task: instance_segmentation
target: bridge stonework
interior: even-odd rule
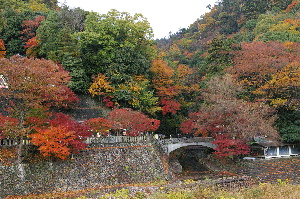
[[[0,175],[3,179],[0,182],[0,198],[5,198],[10,195],[22,195],[48,193],[55,191],[62,192],[80,190],[110,185],[140,183],[151,182],[160,179],[172,179],[173,177],[166,165],[165,155],[178,148],[191,145],[202,146],[214,148],[211,138],[177,138],[157,140],[151,135],[133,137],[127,136],[93,137],[86,139],[88,147],[79,154],[75,154],[70,159],[63,161],[46,161],[7,165],[0,161]],[[31,145],[30,140],[20,140],[0,139],[0,148],[15,147],[18,145]]]
[[[212,144],[212,141],[214,141],[214,139],[210,137],[203,138],[199,137],[195,137],[193,138],[176,138],[166,139],[162,139],[158,141],[161,146],[166,154],[170,154],[173,151],[179,148],[187,146],[202,146],[215,149],[216,145]]]
[[[79,154],[74,154],[68,160],[60,161],[51,161],[51,159],[43,161],[25,162],[21,164],[7,164],[0,160],[0,198],[7,198],[22,195],[37,194],[43,194],[55,192],[68,192],[92,189],[101,189],[102,187],[113,186],[123,184],[132,184],[153,182],[159,179],[171,180],[173,177],[169,170],[165,168],[165,164],[161,155],[157,148],[153,143],[153,138],[145,136],[134,137],[124,136],[113,136],[105,138],[90,138],[86,141],[89,146]],[[20,144],[19,140],[0,140],[0,148],[15,147]],[[29,145],[32,143],[21,140],[21,144],[25,145]]]

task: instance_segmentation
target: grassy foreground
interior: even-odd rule
[[[289,184],[287,180],[278,180],[278,184],[261,183],[258,185],[254,185],[249,188],[240,188],[236,189],[228,190],[213,186],[206,186],[202,185],[188,186],[189,187],[181,186],[184,188],[170,188],[163,185],[157,186],[153,189],[140,189],[130,190],[126,188],[118,189],[115,191],[106,194],[98,192],[97,190],[89,191],[79,194],[80,193],[74,194],[69,193],[61,194],[49,194],[36,196],[18,197],[7,197],[10,198],[54,198],[77,199],[296,199],[300,198],[300,185]],[[194,183],[191,181],[187,181],[184,183],[192,185]]]
[[[140,193],[137,192],[134,196],[129,196],[129,191],[125,189],[114,192],[98,198],[101,199],[108,199],[112,198],[125,199],[140,199],[144,198],[155,199],[213,199],[296,199],[300,198],[300,185],[278,184],[277,185],[271,184],[262,184],[249,188],[245,188],[237,190],[225,191],[227,190],[217,190],[213,188],[208,188],[200,187],[194,190],[179,189],[177,190],[167,191],[161,190],[146,196],[146,194]],[[84,196],[80,198],[85,198]]]

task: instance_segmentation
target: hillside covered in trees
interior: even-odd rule
[[[10,117],[18,119],[21,123],[32,117],[32,113],[43,110],[39,105],[48,104],[47,108],[55,107],[68,108],[77,100],[75,94],[91,95],[102,105],[109,109],[115,110],[127,108],[143,114],[155,124],[155,129],[160,125],[156,132],[176,136],[180,133],[197,136],[211,136],[219,140],[243,148],[244,143],[251,143],[254,137],[265,137],[290,143],[299,143],[300,139],[300,21],[300,0],[222,0],[213,5],[208,5],[211,10],[189,26],[166,38],[154,41],[151,25],[141,13],[132,16],[128,13],[114,10],[104,14],[86,11],[79,8],[70,8],[66,5],[59,7],[56,0],[0,0],[0,57],[2,57],[0,75],[14,74],[8,66],[16,66],[16,62],[27,64],[31,67],[47,64],[53,68],[54,62],[57,68],[51,72],[56,76],[51,80],[60,83],[50,89],[47,82],[35,94],[43,97],[58,96],[52,99],[38,101],[38,104],[26,103],[34,97],[26,99],[20,95],[20,100],[12,100],[26,106],[27,115],[21,114],[16,104],[10,106]],[[12,94],[21,93],[19,84],[9,97],[6,92],[2,92],[5,100],[13,98]],[[109,121],[103,119],[98,121],[107,131]],[[29,69],[19,73],[19,77],[29,77]],[[40,92],[48,87],[50,95]],[[35,89],[36,84],[27,89],[31,91]],[[62,88],[64,92],[60,92],[57,88]],[[9,84],[7,91],[13,87]],[[6,81],[13,79],[8,76]],[[0,125],[0,130],[5,128]],[[41,130],[41,135],[46,130]]]

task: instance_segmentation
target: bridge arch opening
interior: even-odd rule
[[[213,149],[208,147],[196,145],[193,145],[189,146],[184,146],[176,149],[169,153],[169,164],[171,169],[174,174],[193,173],[199,173],[204,172],[206,173],[210,171],[209,167],[206,164],[206,159],[212,154],[213,150]]]

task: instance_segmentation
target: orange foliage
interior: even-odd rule
[[[162,87],[156,89],[158,90],[157,93],[160,97],[169,99],[173,97],[178,95],[180,93],[179,86],[172,86],[166,87],[162,86]]]
[[[167,64],[167,63],[160,59],[156,59],[152,61],[152,66],[150,69],[151,72],[155,74],[153,81],[154,87],[159,90],[160,88],[160,87],[164,86],[165,87],[172,84],[173,83],[172,78],[174,76],[175,70]]]
[[[0,94],[11,102],[10,104],[5,104],[12,110],[20,110],[24,111],[26,110],[53,107],[69,108],[75,105],[78,100],[77,96],[73,93],[67,85],[68,85],[70,78],[69,73],[61,66],[56,64],[52,61],[43,59],[30,59],[16,55],[8,59],[0,59],[0,72],[4,77],[8,79],[8,89],[4,90],[0,90]]]
[[[38,38],[34,37],[30,39],[26,42],[25,48],[30,48],[34,47],[38,45],[37,40],[37,39]]]
[[[37,43],[36,31],[40,25],[42,21],[46,20],[45,19],[45,16],[38,16],[33,20],[31,20],[23,21],[22,27],[23,29],[21,32],[21,39],[27,44],[23,47],[26,48],[26,55],[29,57],[36,57],[37,53],[38,41]]]
[[[30,134],[29,137],[33,139],[31,141],[34,145],[39,146],[39,150],[43,156],[47,157],[52,156],[57,157],[61,159],[66,159],[71,153],[69,147],[68,147],[72,141],[76,139],[76,137],[73,131],[69,131],[63,126],[59,126],[55,127],[51,127],[46,129],[42,129],[36,128],[37,133]]]
[[[0,58],[4,58],[6,54],[6,51],[4,50],[6,50],[4,42],[1,38],[0,41]]]
[[[36,57],[37,53],[36,47],[37,49],[38,45],[37,38],[36,36],[32,38],[27,41],[25,46],[23,47],[27,48],[26,51],[26,55],[29,57]]]
[[[299,1],[297,0],[295,1],[294,1],[289,5],[287,7],[285,11],[286,12],[290,12],[292,8],[296,7],[299,3]]]
[[[286,43],[266,42],[267,43],[259,42],[253,42],[251,43],[246,43],[242,44],[242,50],[235,52],[235,56],[234,60],[235,64],[234,66],[227,69],[227,71],[234,75],[238,80],[242,82],[247,86],[251,86],[257,88],[261,86],[269,80],[269,76],[279,71],[283,68],[288,64],[294,62],[300,62],[300,58],[298,55],[300,52],[299,44],[293,43],[286,45]]]
[[[181,64],[177,66],[177,77],[175,81],[177,86],[178,91],[179,89],[178,93],[182,93],[184,92],[188,93],[200,91],[200,89],[199,82],[192,78],[191,79],[191,75],[195,74],[195,70],[194,70],[186,65],[182,64]]]
[[[184,95],[188,95],[192,92],[196,92],[200,90],[198,82],[196,82],[194,78],[191,78],[191,75],[195,74],[195,71],[187,66],[188,65],[180,64],[173,68],[167,64],[168,63],[160,59],[155,59],[152,63],[151,71],[154,75],[153,80],[153,84],[156,91],[159,98],[160,96],[160,103],[162,110],[163,115],[167,114],[168,112],[174,114],[179,110],[180,110],[181,104],[179,103],[180,99],[179,96],[180,94]]]
[[[298,19],[285,19],[284,22],[292,25],[295,27],[298,27],[300,23],[300,20]]]
[[[183,53],[183,55],[184,55],[189,58],[192,58],[194,55],[194,53],[190,52],[187,50],[186,49]]]
[[[187,76],[193,74],[193,70],[186,65],[182,64],[180,64],[180,66],[179,64],[177,68],[178,72],[178,78],[182,78]]]

